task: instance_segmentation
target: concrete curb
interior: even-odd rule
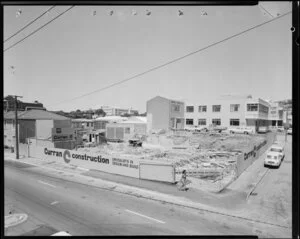
[[[26,221],[28,217],[28,216],[29,215],[21,213],[23,214],[13,214],[6,216],[5,217],[5,228],[12,227],[22,223]]]
[[[267,169],[262,175],[259,179],[253,186],[249,191],[247,194],[246,200],[248,200],[249,197],[256,188],[257,186],[269,171],[269,169]]]

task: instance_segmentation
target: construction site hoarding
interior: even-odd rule
[[[144,179],[163,182],[175,183],[175,168],[174,164],[151,161],[140,161],[140,179]]]

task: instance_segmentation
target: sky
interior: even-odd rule
[[[292,13],[283,17],[173,63],[115,86],[78,99],[71,99],[92,92],[136,75],[190,53],[262,23],[292,10],[291,2],[262,2],[255,6],[76,6],[66,13],[20,43],[3,53],[4,67],[4,95],[23,95],[22,101],[31,102],[38,100],[49,110],[61,110],[65,111],[95,109],[105,106],[111,106],[137,109],[141,113],[146,112],[146,101],[156,96],[196,103],[216,98],[224,94],[250,94],[254,97],[272,100],[292,99],[292,93],[292,17]],[[4,40],[52,6],[4,6]],[[4,50],[23,38],[70,7],[68,6],[57,6],[19,34],[4,43]],[[152,11],[150,16],[146,15],[146,10]],[[178,10],[183,12],[183,16],[178,16]],[[107,14],[110,10],[114,11],[113,15]],[[15,15],[18,10],[22,11],[20,15]],[[136,15],[131,14],[134,9]]]

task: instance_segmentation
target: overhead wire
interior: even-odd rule
[[[72,6],[61,13],[51,20],[49,21],[45,24],[38,28],[34,31],[25,37],[20,40],[9,47],[5,49],[4,48],[4,52],[12,48],[22,42],[26,39],[34,34],[43,28],[47,25],[49,24],[64,14],[70,10],[75,7],[74,5]]]
[[[247,32],[267,24],[285,16],[293,12],[291,11],[288,12],[277,17],[254,26],[235,34],[202,48],[192,52],[180,57],[174,59],[158,66],[151,68],[148,70],[125,79],[112,84],[107,86],[93,91],[68,100],[62,101],[54,105],[58,105],[84,97],[113,87],[141,76],[151,72],[164,67],[168,65],[181,60],[188,57],[205,50],[219,44],[241,35]]]
[[[50,11],[55,7],[56,7],[55,5],[51,7],[36,18],[34,19],[30,22],[15,33],[11,35],[11,36],[4,40],[4,43],[11,39],[11,38],[15,36],[25,29],[31,25],[39,19]]]

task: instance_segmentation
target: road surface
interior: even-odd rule
[[[5,162],[5,216],[10,209],[17,213],[25,213],[29,216],[27,221],[17,226],[7,228],[4,235],[21,235],[27,233],[42,225],[48,226],[57,231],[67,231],[73,235],[188,235],[249,235],[257,234],[252,230],[258,226],[248,221],[244,221],[238,218],[230,217],[193,209],[186,208],[136,197],[64,180],[59,178],[54,178],[48,175],[39,173],[38,168],[19,163],[13,164]],[[260,225],[261,229],[266,227],[266,225]]]

